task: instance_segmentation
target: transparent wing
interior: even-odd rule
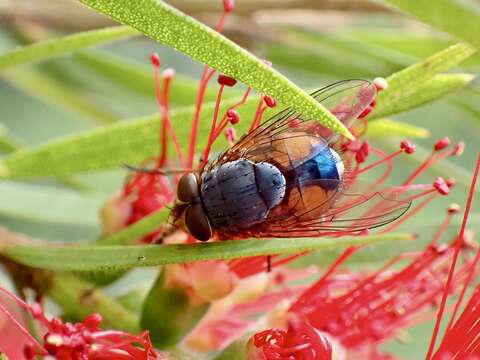
[[[298,113],[288,108],[276,114],[240,139],[236,144],[220,156],[216,161],[208,166],[211,167],[240,158],[251,158],[256,161],[262,161],[262,152],[264,162],[270,158],[269,151],[272,140],[306,135],[315,136],[321,136],[328,145],[337,142],[337,136],[314,119],[305,119]],[[310,94],[348,127],[351,127],[360,114],[372,103],[376,95],[376,89],[372,82],[358,79],[335,82]]]
[[[255,237],[291,237],[324,236],[351,233],[356,233],[366,230],[370,230],[390,223],[401,217],[409,208],[412,202],[405,200],[406,195],[401,193],[394,193],[387,191],[377,191],[373,193],[355,193],[345,191],[337,202],[332,205],[329,209],[322,211],[321,215],[315,214],[316,206],[285,207],[277,209],[255,230]],[[319,207],[323,207],[321,200]],[[314,200],[308,204],[313,205]]]
[[[365,230],[369,230],[389,224],[399,218],[409,209],[412,202],[405,200],[409,195],[387,191],[378,191],[371,193],[344,191],[340,189],[331,193],[320,194],[321,189],[312,187],[304,192],[303,198],[289,199],[271,211],[266,220],[253,226],[244,233],[223,234],[221,238],[250,237],[276,237],[280,238],[293,237],[309,237],[332,236],[343,234],[357,234]]]
[[[371,192],[371,185],[359,186],[349,174],[350,163],[339,151],[337,165],[345,169],[342,179],[321,179],[305,182],[301,179],[302,164],[328,148],[335,148],[338,140],[337,136],[313,119],[303,119],[298,113],[286,108],[246,135],[237,143],[220,157],[212,166],[242,158],[248,159],[256,163],[264,161],[276,165],[286,178],[285,189],[273,189],[278,191],[285,190],[285,196],[281,204],[272,209],[265,220],[240,233],[228,233],[220,234],[220,238],[245,237],[291,237],[331,235],[340,232],[356,232],[381,226],[393,221],[402,215],[409,208],[410,203],[402,199],[401,194],[382,192]],[[348,127],[353,126],[355,120],[374,100],[376,93],[375,85],[365,80],[348,80],[332,84],[313,93],[312,96],[320,102]]]

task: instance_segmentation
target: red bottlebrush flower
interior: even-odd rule
[[[275,329],[266,330],[255,335],[253,341],[254,347],[261,348],[263,357],[257,357],[258,359],[273,360],[279,359],[292,360],[307,360],[311,359],[322,360],[328,360],[332,359],[332,347],[326,336],[308,323],[300,318],[292,317],[287,330]]]
[[[466,359],[473,360],[480,359],[480,328],[478,324],[480,317],[480,285],[477,285],[470,299],[455,324],[447,330],[439,347],[431,359],[434,360],[457,360]]]
[[[464,285],[447,328],[447,331],[442,345],[449,342],[451,349],[446,345],[437,351],[438,356],[444,359],[443,355],[452,356],[456,359],[475,359],[480,350],[480,329],[478,326],[478,314],[473,322],[460,323],[460,319],[454,327],[460,328],[466,332],[461,333],[457,333],[458,337],[455,337],[449,333],[468,286],[474,278],[476,266],[480,259],[480,247],[465,279]],[[437,315],[437,318],[426,357],[427,360],[431,360],[439,330],[445,310],[448,295],[454,285],[454,281],[456,266],[461,250],[466,248],[465,232],[468,219],[473,201],[476,186],[480,170],[480,153],[477,160],[472,180],[460,231],[455,242],[455,248],[444,289],[443,294]],[[467,306],[460,318],[468,319],[471,314],[469,306],[477,301],[474,293],[470,302]],[[461,268],[457,273],[464,271]],[[473,347],[470,345],[473,341]]]
[[[20,357],[34,360],[37,356],[52,356],[56,359],[61,360],[83,359],[87,360],[147,360],[166,359],[166,357],[154,350],[147,331],[138,336],[122,331],[100,329],[102,318],[99,314],[92,314],[86,317],[84,321],[79,323],[65,323],[60,318],[46,319],[40,304],[28,305],[19,298],[0,287],[0,292],[12,299],[32,316],[46,331],[40,344],[28,332],[4,307],[0,305],[0,310],[7,317],[7,321],[11,323],[12,327],[20,331],[24,335],[16,340],[16,346],[21,345],[24,338],[27,344],[23,350],[24,356]],[[20,359],[19,356],[15,357],[4,348],[0,338],[0,349],[13,359]]]
[[[351,282],[343,290],[332,287],[332,276],[340,264],[344,262],[354,251],[349,249],[327,269],[325,275],[303,292],[290,307],[284,316],[287,320],[292,316],[302,319],[333,341],[338,342],[341,348],[351,354],[354,359],[362,358],[360,354],[368,353],[368,359],[382,359],[388,355],[375,352],[376,346],[395,335],[398,330],[415,324],[431,317],[431,304],[440,300],[448,274],[451,259],[455,252],[456,243],[438,246],[437,242],[448,226],[451,218],[457,212],[457,205],[448,209],[446,218],[425,250],[417,254],[401,254],[375,273],[351,278]],[[476,262],[467,260],[451,279],[450,293],[458,289],[474,268]],[[405,267],[396,271],[392,270],[393,265],[406,259],[411,259]],[[274,329],[269,331],[279,331]]]

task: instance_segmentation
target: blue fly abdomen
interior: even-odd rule
[[[246,159],[240,159],[235,161],[225,163],[218,167],[204,173],[202,177],[201,188],[201,194],[204,206],[212,225],[221,229],[237,230],[247,228],[262,221],[267,217],[269,210],[281,202],[285,194],[285,179],[281,172],[273,165],[265,162],[255,163]]]
[[[333,190],[338,187],[343,176],[343,163],[340,157],[334,150],[327,146],[321,145],[313,148],[313,156],[294,168],[300,185],[303,186],[318,185],[327,190]]]

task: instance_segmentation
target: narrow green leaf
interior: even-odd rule
[[[29,150],[18,151],[0,160],[0,177],[11,178],[22,178],[66,175],[78,172],[119,167],[123,162],[132,163],[140,162],[158,153],[158,140],[159,122],[157,113],[142,118],[124,122],[82,134],[78,134],[45,144]],[[466,84],[471,79],[471,75],[457,74],[438,75],[437,72],[447,70],[470,55],[473,51],[467,44],[457,44],[440,52],[389,77],[389,88],[380,94],[377,107],[370,117],[372,119],[389,115],[415,107],[444,95]],[[183,108],[172,112],[172,120],[182,146],[187,143],[190,123],[194,112],[193,108]],[[210,125],[210,120],[215,104],[211,102],[205,104],[201,115],[199,143],[200,148],[205,145]],[[237,131],[240,135],[247,127],[251,116],[255,111],[257,99],[250,99],[241,110],[242,121],[237,125]],[[228,99],[222,103],[222,113],[239,99]],[[217,150],[226,144],[220,140],[216,146]]]
[[[57,224],[65,224],[87,226],[98,226],[98,217],[97,212],[99,207],[105,199],[104,197],[82,193],[77,191],[27,184],[8,182],[0,182],[0,214],[4,216],[28,220],[45,222]]]
[[[0,151],[8,154],[21,149],[25,146],[22,141],[21,141],[14,136],[9,131],[4,125],[0,123]],[[92,190],[90,188],[73,178],[69,177],[59,177],[59,182],[68,187],[74,189],[82,191]],[[2,170],[2,165],[0,162],[0,174]]]
[[[410,0],[384,0],[389,3],[408,13],[418,18],[424,22],[448,33],[459,39],[466,41],[480,49],[480,39],[478,35],[480,20],[480,8],[475,9],[475,4],[468,5],[458,0],[418,0],[414,1]]]
[[[73,88],[59,82],[52,77],[43,75],[39,72],[24,70],[13,71],[11,70],[2,75],[10,84],[35,97],[55,107],[60,107],[67,111],[79,114],[99,124],[109,124],[119,120],[113,115],[100,108],[84,97]]]
[[[52,58],[68,54],[74,51],[82,49],[87,47],[106,43],[130,37],[139,33],[130,27],[118,26],[115,27],[107,28],[83,32],[55,39],[48,40],[17,48],[9,52],[0,55],[0,71],[10,67],[23,64],[40,62]]]
[[[104,320],[102,326],[130,332],[135,334],[140,332],[139,321],[138,316],[124,307],[114,299],[95,287],[95,286],[71,274],[61,273],[54,273],[49,277],[49,281],[46,285],[46,290],[49,296],[58,304],[59,304],[65,313],[72,314],[83,320],[86,316],[94,312],[102,314]]]
[[[346,127],[320,104],[285,77],[245,50],[212,29],[189,17],[162,1],[148,0],[133,1],[127,0],[80,0],[85,4],[109,16],[118,21],[136,28],[146,35],[179,51],[262,92],[291,107],[308,118],[316,119],[325,126],[348,137],[352,137]]]
[[[422,82],[406,84],[401,84],[397,81],[394,81],[392,86],[389,81],[389,87],[385,91],[380,93],[378,97],[378,105],[375,109],[370,118],[371,120],[407,111],[437,100],[464,87],[474,79],[474,75],[468,74],[437,74],[431,78]]]
[[[80,172],[120,167],[122,163],[136,163],[155,155],[158,151],[159,115],[153,114],[139,119],[135,119],[88,132],[67,137],[27,150],[18,151],[0,160],[0,177],[11,178],[22,178],[67,175]],[[466,74],[439,74],[417,86],[406,85],[402,86],[390,85],[380,96],[377,107],[371,116],[371,120],[405,111],[436,99],[460,88],[470,81],[473,76]],[[190,124],[194,112],[193,108],[183,108],[172,112],[172,119],[180,142],[183,147],[187,144]],[[204,146],[207,139],[210,126],[210,118],[215,104],[211,102],[204,105],[200,123],[199,147]],[[242,120],[236,127],[238,135],[246,130],[257,106],[257,99],[250,99],[240,110]],[[233,98],[223,102],[222,111],[239,99]],[[215,145],[215,149],[224,149],[226,143],[222,137]]]
[[[4,125],[0,123],[0,151],[2,152],[9,153],[20,149],[22,146],[21,142],[12,135]]]
[[[420,127],[401,122],[400,122],[385,118],[382,118],[372,122],[368,125],[368,138],[384,138],[390,136],[399,136],[411,138],[426,138],[430,136],[430,130]]]
[[[159,228],[159,225],[166,222],[170,213],[169,209],[164,208],[146,216],[145,217],[124,229],[112,235],[101,238],[95,241],[96,244],[107,245],[121,245],[132,244],[141,237]]]
[[[122,163],[133,163],[140,162],[158,153],[159,114],[154,114],[145,117],[123,122],[84,133],[72,135],[31,149],[18,151],[0,159],[0,177],[19,178],[66,175],[78,172],[120,167]],[[180,109],[172,112],[172,120],[181,144],[185,145],[188,141],[191,121],[195,110],[189,107]],[[203,107],[200,123],[199,149],[205,145],[207,140],[211,122],[210,118],[214,108],[214,103],[207,103]],[[248,126],[250,115],[254,113],[258,100],[253,98],[243,106],[240,113],[243,120],[238,125],[239,133]],[[223,101],[222,113],[231,105],[239,100],[237,98]],[[226,145],[222,137],[216,148]]]
[[[0,253],[16,262],[33,267],[55,270],[76,271],[96,271],[129,269],[129,268],[188,262],[202,260],[227,259],[239,258],[272,254],[286,254],[348,246],[395,240],[405,240],[413,238],[410,234],[398,233],[397,234],[377,235],[358,237],[325,238],[258,239],[235,241],[228,241],[212,243],[202,243],[183,245],[155,245],[133,246],[56,246],[44,243],[35,245],[34,243],[15,243],[10,241],[0,244]]]

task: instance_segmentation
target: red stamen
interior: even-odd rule
[[[229,122],[233,125],[235,125],[240,121],[240,117],[237,111],[233,109],[229,109],[227,112],[227,118]]]
[[[458,142],[460,143],[456,144],[450,156],[458,156],[462,155],[465,149],[465,143],[463,142]]]
[[[450,191],[450,186],[446,183],[444,179],[440,177],[439,177],[434,181],[433,186],[441,195],[448,195]]]
[[[227,142],[228,142],[230,147],[233,146],[236,141],[237,137],[236,133],[234,128],[230,127],[226,129],[226,134]]]
[[[394,222],[387,226],[382,229],[381,233],[387,233],[398,227],[429,204],[437,195],[437,193],[435,193],[430,195],[399,219],[395,222]],[[420,196],[425,196],[424,195],[432,192],[432,190],[430,190],[425,193]],[[417,195],[415,196],[419,196],[421,194]]]
[[[273,108],[276,107],[277,103],[276,100],[271,97],[271,96],[266,95],[262,97],[265,103],[269,108]]]
[[[374,108],[371,106],[369,106],[363,110],[363,111],[360,115],[359,114],[357,118],[359,119],[363,119],[364,118],[371,113],[371,112]]]
[[[215,107],[212,123],[210,130],[209,138],[207,144],[206,148],[203,155],[203,160],[200,166],[202,169],[208,161],[208,159],[212,145],[215,139],[215,131],[217,124],[218,115],[223,92],[225,85],[221,84],[218,92]]]
[[[222,132],[228,124],[230,121],[229,116],[229,112],[231,111],[235,111],[236,108],[244,104],[247,100],[250,93],[252,89],[249,87],[244,94],[241,100],[237,103],[230,107],[227,111],[222,120],[218,126],[215,133],[215,139],[219,138],[218,137]]]
[[[469,285],[470,285],[473,279],[475,272],[476,267],[480,260],[480,246],[477,251],[474,259],[471,265],[469,273],[466,279],[465,280],[464,285],[457,301],[453,312],[448,324],[446,332],[448,332],[451,328],[452,327],[455,320],[457,314]]]
[[[427,360],[431,359],[437,337],[445,308],[447,296],[449,294],[453,276],[457,260],[464,241],[464,236],[466,225],[473,200],[475,188],[480,167],[480,155],[477,160],[476,166],[469,193],[460,232],[455,244],[455,249],[447,280],[443,294],[440,307],[437,315],[437,319],[432,336],[428,351],[426,357]]]
[[[388,88],[388,84],[385,78],[378,77],[373,80],[374,87],[375,86],[377,91],[379,92],[384,90]]]
[[[443,150],[445,148],[449,146],[451,142],[449,138],[448,137],[444,137],[444,138],[438,140],[434,145],[434,150],[437,151]]]
[[[356,150],[355,157],[357,164],[361,164],[361,163],[365,162],[369,155],[370,149],[369,145],[368,140],[365,140],[361,145],[357,152]]]
[[[256,112],[252,121],[252,123],[249,129],[249,132],[258,127],[260,123],[261,118],[266,108],[267,107],[263,106],[263,98],[261,97],[258,104],[256,111]]]
[[[451,222],[452,217],[460,211],[460,207],[456,204],[451,204],[447,211],[447,215],[442,223],[437,230],[431,242],[434,245],[438,243],[438,241],[441,237],[446,231]]]
[[[161,63],[160,58],[158,54],[159,53],[152,53],[150,56],[150,60],[152,65],[156,68],[159,68]]]
[[[45,355],[47,354],[47,353],[41,344],[30,334],[28,330],[23,327],[23,325],[18,322],[13,315],[9,312],[7,308],[5,307],[0,303],[0,311],[4,313],[5,316],[15,325],[25,337],[30,342]]]
[[[188,157],[187,167],[193,167],[194,158],[196,150],[196,146],[198,133],[198,129],[201,111],[206,90],[208,83],[213,75],[215,71],[214,70],[210,70],[208,66],[205,66],[203,72],[201,76],[200,84],[197,96],[196,106],[190,134],[189,148]]]
[[[237,80],[233,78],[223,74],[220,74],[217,80],[220,85],[224,85],[225,86],[230,87],[234,86],[237,82]]]
[[[434,165],[436,161],[444,158],[448,153],[438,154],[437,153],[444,149],[450,144],[450,140],[446,137],[439,140],[435,143],[432,151],[429,155],[424,161],[409,177],[403,184],[407,185],[411,184],[421,173],[425,171],[430,167]]]
[[[166,69],[163,74],[163,85],[162,98],[160,103],[159,101],[160,108],[162,115],[162,136],[161,140],[162,148],[162,152],[158,162],[158,166],[159,168],[163,167],[166,161],[167,157],[168,146],[167,135],[167,131],[169,132],[180,162],[183,166],[184,161],[181,148],[176,134],[173,128],[170,120],[169,97],[171,81],[175,73],[173,69]],[[158,74],[156,78],[158,79]]]
[[[235,6],[235,1],[233,0],[223,0],[224,10],[225,12],[229,13],[233,11]]]
[[[377,166],[386,162],[390,161],[396,157],[400,154],[404,152],[403,148],[393,153],[361,169],[357,172],[358,175],[363,173]]]
[[[407,140],[403,140],[400,145],[400,148],[407,154],[411,154],[415,152],[416,150],[416,145],[411,142]]]

